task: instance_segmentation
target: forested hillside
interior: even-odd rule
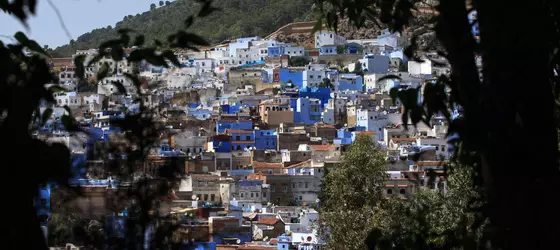
[[[199,19],[191,26],[192,31],[200,35],[212,43],[216,43],[233,38],[248,36],[264,36],[284,25],[294,21],[302,21],[311,17],[310,12],[313,1],[293,0],[214,0],[213,6],[220,9],[209,16]],[[165,5],[140,14],[126,16],[115,25],[97,29],[79,36],[76,40],[67,45],[61,46],[55,49],[52,54],[56,57],[69,56],[79,49],[95,48],[102,42],[117,36],[117,30],[124,28],[131,29],[146,36],[146,42],[155,39],[165,42],[168,35],[182,28],[187,16],[199,9],[195,0],[178,0],[173,2],[167,2]],[[145,7],[150,10],[150,5]]]

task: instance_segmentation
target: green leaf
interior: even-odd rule
[[[76,68],[76,74],[80,80],[84,78],[85,71],[84,67],[85,55],[79,55],[75,57],[74,58],[74,64]]]
[[[99,51],[101,55],[101,52],[106,52],[106,49],[111,48],[113,48],[121,46],[122,41],[119,39],[113,39],[115,40],[110,40],[103,43],[99,46]]]
[[[118,29],[117,33],[121,35],[130,33],[134,32],[134,30],[129,28],[120,28],[122,29]]]
[[[57,85],[52,85],[54,86],[49,87],[49,91],[52,93],[60,92],[64,92],[68,91],[66,89],[62,87]]]
[[[140,89],[141,85],[141,83],[137,76],[135,75],[133,75],[129,73],[124,73],[124,76],[133,82],[134,86],[138,89]]]
[[[125,33],[121,34],[121,42],[122,46],[127,47],[128,47],[128,46],[130,42],[130,35],[128,33]],[[121,48],[122,50],[122,47]]]
[[[42,115],[41,120],[41,126],[44,126],[49,119],[51,118],[53,111],[53,109],[52,108],[48,108],[46,109],[45,109]]]
[[[111,49],[111,56],[114,61],[122,61],[124,56],[124,49],[121,47],[116,47]]]
[[[109,65],[106,61],[101,67],[98,72],[97,75],[97,81],[101,81],[103,79],[108,75],[109,71]]]
[[[395,75],[390,74],[386,75],[378,79],[377,81],[390,80],[402,80],[402,78],[396,75]]]
[[[390,96],[392,100],[394,106],[395,104],[396,106],[396,102],[398,97],[398,92],[399,92],[398,88],[391,88],[390,92]]]
[[[145,39],[144,35],[138,35],[137,37],[136,35],[134,42],[134,46],[138,46],[139,47],[143,45],[145,41]]]
[[[33,40],[31,40],[22,32],[17,32],[14,36],[15,39],[23,46],[27,48],[32,51],[39,53],[46,56],[49,56],[39,44]]]
[[[117,81],[112,81],[112,84],[116,86],[118,90],[119,93],[126,95],[127,93],[126,89],[123,85],[123,84]]]
[[[162,53],[162,55],[163,57],[168,60],[172,62],[171,63],[177,67],[180,67],[181,65],[175,54],[171,50],[167,50]]]
[[[323,26],[322,18],[319,18],[316,22],[311,32],[314,35],[315,32],[322,30]]]
[[[189,16],[185,21],[184,24],[185,22],[185,29],[188,29],[192,25],[194,21],[194,17],[193,16]]]
[[[100,61],[102,58],[103,60],[103,58],[106,53],[106,52],[99,51],[99,52],[100,53],[95,56],[88,62],[87,67],[91,67],[92,66],[96,63]]]
[[[200,10],[197,16],[200,17],[205,17],[209,15],[215,11],[219,11],[221,9],[214,7],[211,6],[211,2],[206,2]]]
[[[186,39],[191,43],[197,45],[206,46],[210,45],[206,40],[199,36],[193,33],[186,33]]]
[[[72,115],[72,113],[70,109],[66,104],[64,107],[65,111],[66,109],[67,114],[65,114],[61,117],[61,121],[67,131],[72,132],[81,131],[81,129],[80,129]]]

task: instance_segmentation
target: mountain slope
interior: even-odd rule
[[[229,39],[246,36],[265,36],[282,26],[296,20],[306,20],[314,1],[294,0],[214,0],[213,6],[222,9],[206,17],[196,20],[190,30],[200,35],[212,43],[217,43]],[[178,0],[162,7],[133,16],[131,15],[124,17],[123,21],[119,22],[113,27],[107,27],[93,30],[80,36],[70,44],[58,47],[54,50],[53,55],[59,57],[68,57],[78,49],[96,48],[102,42],[117,37],[117,30],[124,28],[131,29],[145,35],[147,43],[156,39],[165,42],[168,35],[182,29],[184,21],[188,15],[196,13],[200,6],[193,0]]]

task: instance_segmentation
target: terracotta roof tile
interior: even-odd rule
[[[70,58],[52,58],[51,61],[52,62],[54,67],[56,68],[59,67],[63,67],[67,66],[68,67],[74,67],[73,60],[70,56]]]
[[[327,151],[332,149],[336,146],[331,144],[332,145],[309,145],[313,151]]]
[[[259,224],[272,225],[270,226],[274,225],[279,222],[279,219],[273,218],[259,218],[258,222]]]
[[[272,238],[269,242],[269,244],[274,245],[276,245],[278,243],[278,239],[274,238]]]
[[[280,163],[270,163],[254,161],[253,163],[253,167],[256,169],[260,168],[263,169],[278,168],[282,168],[282,164]]]
[[[356,134],[372,135],[376,135],[376,132],[374,131],[356,131]]]
[[[304,164],[309,163],[313,160],[310,159],[305,161],[304,161],[294,164],[291,165],[286,167],[287,168],[292,168],[304,165]]]

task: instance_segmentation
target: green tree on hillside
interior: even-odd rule
[[[424,48],[423,35],[435,35],[442,48],[437,53],[446,58],[451,67],[450,74],[439,76],[435,84],[424,84],[423,103],[418,103],[418,90],[391,90],[391,98],[400,100],[404,107],[404,118],[409,117],[413,124],[430,122],[434,114],[442,114],[450,125],[448,134],[457,134],[458,138],[451,141],[456,147],[455,159],[463,165],[474,167],[474,183],[485,190],[486,204],[482,209],[491,222],[488,226],[487,241],[496,249],[548,249],[557,243],[560,232],[560,214],[556,211],[553,199],[557,194],[560,172],[558,157],[557,116],[557,101],[560,94],[560,77],[556,74],[560,68],[560,32],[557,27],[560,22],[560,2],[548,0],[528,3],[520,0],[470,1],[440,0],[433,7],[437,12],[423,29],[413,33],[410,45],[403,51],[410,60],[420,60]],[[405,32],[412,22],[416,22],[417,1],[359,1],[317,0],[316,5],[321,15],[318,24],[326,21],[328,26],[336,30],[339,23],[339,15],[349,16],[351,24],[362,27],[367,20],[389,24],[393,31]],[[472,23],[467,19],[472,10],[476,10],[477,20]],[[474,22],[478,24],[480,34],[475,38],[472,27]],[[461,107],[459,116],[453,120],[451,114]],[[483,56],[482,65],[477,65],[477,56]],[[531,88],[527,88],[527,79],[531,79]],[[518,30],[532,30],[528,34]],[[531,52],[525,52],[527,47],[532,47]],[[528,18],[518,18],[521,14]],[[405,126],[408,119],[403,119]],[[525,145],[540,145],[535,147]]]
[[[323,78],[321,82],[318,86],[321,87],[329,88],[333,89],[334,87],[330,79],[328,78]]]
[[[458,167],[450,171],[446,185],[446,193],[428,189],[416,189],[411,200],[404,200],[397,198],[389,199],[381,205],[372,218],[372,225],[378,233],[375,239],[369,239],[370,249],[388,250],[393,249],[450,249],[461,246],[471,249],[476,249],[481,246],[481,239],[483,227],[473,227],[477,214],[473,211],[481,207],[479,191],[473,190],[472,169],[464,167]]]
[[[157,5],[156,7],[156,4],[152,3],[150,6],[150,10],[152,10],[156,9]]]
[[[344,155],[343,162],[328,170],[323,182],[320,200],[321,204],[319,209],[321,221],[320,234],[326,241],[330,249],[365,249],[364,240],[373,227],[372,219],[375,211],[379,206],[383,198],[384,182],[386,178],[386,162],[384,153],[377,146],[370,136],[359,135]]]
[[[288,61],[290,66],[296,67],[300,67],[308,65],[310,61],[307,57],[299,56],[291,56]]]
[[[159,5],[160,7],[164,5],[164,1],[159,1]]]

